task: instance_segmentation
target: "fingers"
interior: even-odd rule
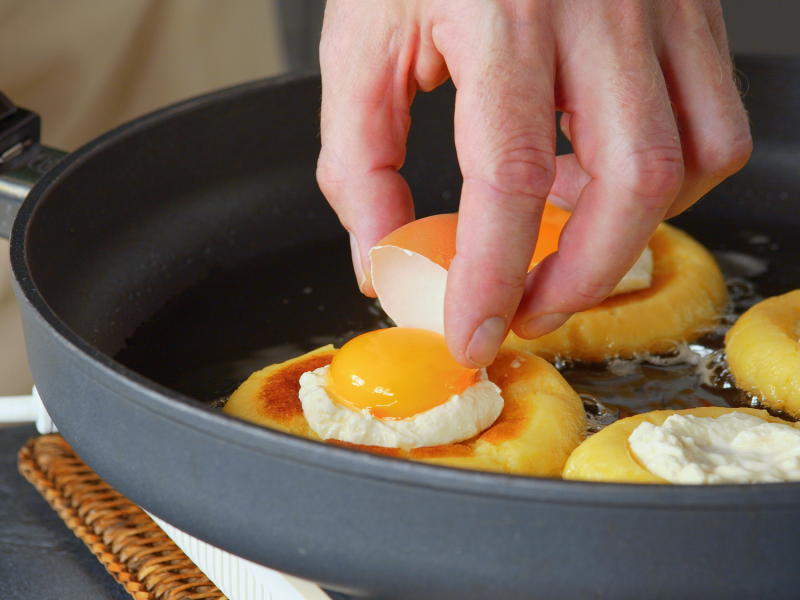
[[[574,158],[562,158],[557,167],[574,176],[578,165],[590,179],[579,192],[573,214],[561,236],[558,252],[545,259],[529,276],[524,296],[514,322],[514,331],[524,338],[538,337],[559,325],[572,313],[592,307],[606,297],[636,260],[681,188],[684,173],[679,135],[655,52],[649,40],[643,14],[630,11],[606,16],[605,23],[598,15],[573,41],[559,70],[565,74],[564,86],[569,130],[576,153]],[[568,185],[560,181],[562,174],[560,170],[553,192],[567,195]],[[593,53],[594,61],[584,60],[589,53]]]
[[[556,177],[547,200],[559,207],[569,211],[573,210],[582,191],[591,178],[583,169],[573,153],[556,157]]]
[[[409,110],[413,89],[408,86],[414,47],[396,31],[403,31],[403,14],[394,14],[380,3],[368,3],[354,7],[352,3],[330,0],[327,4],[320,53],[323,88],[321,115],[321,150],[317,168],[317,179],[322,191],[351,235],[355,273],[362,292],[374,296],[370,275],[369,250],[385,235],[414,218],[413,203],[408,185],[397,172],[405,158],[405,145],[410,122]]]
[[[397,171],[404,162],[410,103],[416,89],[430,90],[451,75],[458,89],[455,122],[457,151],[464,178],[455,258],[451,264],[445,302],[445,330],[452,355],[464,365],[481,366],[491,362],[513,319],[515,332],[526,338],[549,332],[576,311],[588,308],[603,300],[637,258],[660,221],[684,209],[744,163],[752,149],[746,116],[732,78],[718,0],[676,0],[669,2],[620,1],[616,3],[575,3],[573,11],[561,11],[566,3],[465,1],[448,5],[450,14],[424,15],[421,2],[363,3],[344,0],[328,0],[321,46],[323,90],[321,121],[322,146],[317,173],[319,185],[351,235],[355,269],[363,292],[374,295],[369,275],[369,249],[389,232],[414,218],[409,188]],[[561,237],[558,252],[544,260],[527,278],[525,273],[534,248],[544,198],[575,211]],[[556,104],[565,111],[560,124],[576,153],[554,159],[555,139],[552,117]]]
[[[581,167],[574,154],[556,156],[556,177],[547,200],[551,203],[565,210],[572,211],[582,190],[591,179]],[[563,113],[559,123],[560,128],[565,137],[571,141],[571,135],[569,127],[570,117],[569,113]]]
[[[456,147],[464,179],[460,204],[456,255],[449,270],[445,302],[445,331],[451,353],[463,365],[480,368],[491,362],[505,336],[523,291],[527,268],[532,256],[542,210],[554,176],[555,129],[553,119],[554,44],[541,15],[512,15],[496,11],[461,19],[461,29],[445,39],[435,40],[446,60],[457,89],[455,124]],[[483,3],[484,10],[490,10],[490,4]]]
[[[746,163],[752,149],[748,120],[735,83],[720,6],[718,0],[699,0],[657,4],[653,34],[658,43],[656,50],[678,124],[685,167],[685,177],[680,191],[665,215],[666,219],[678,214],[693,204],[711,189]],[[565,208],[574,208],[583,187],[590,179],[582,169],[575,155],[558,156],[557,175],[549,200]],[[566,112],[561,119],[561,130],[570,139],[570,115]]]
[[[662,6],[656,35],[662,40],[660,62],[669,89],[680,131],[687,176],[678,198],[668,212],[667,217],[680,213],[724,179],[742,168],[749,158],[752,148],[748,119],[735,84],[719,3],[703,1],[678,3],[669,10]]]

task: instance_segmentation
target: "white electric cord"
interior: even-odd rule
[[[50,417],[41,401],[41,399],[35,386],[34,385],[31,396],[14,396],[0,397],[0,423],[16,423],[35,422],[39,433],[44,434],[58,432],[57,428]]]

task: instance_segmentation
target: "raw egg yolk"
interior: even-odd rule
[[[530,270],[547,256],[557,251],[560,235],[567,221],[572,214],[568,211],[561,209],[549,203],[546,203],[541,222],[537,241],[534,254],[528,270]]]
[[[455,394],[459,394],[473,383],[476,371],[462,366],[453,359],[447,348],[444,336],[424,329],[397,327],[368,332],[347,342],[335,356],[331,364],[330,375],[337,400],[355,410],[367,409],[375,417],[386,419],[407,419],[442,404]]]

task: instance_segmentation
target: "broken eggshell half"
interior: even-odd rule
[[[411,222],[389,234],[370,250],[372,283],[383,309],[398,326],[421,328],[444,334],[444,300],[448,269],[456,251],[456,233],[458,213],[434,215]],[[559,236],[571,213],[547,203],[544,210],[537,244],[528,272],[545,257],[558,249]],[[652,251],[647,246],[641,256],[612,292],[611,296],[646,288],[651,285],[653,265]]]

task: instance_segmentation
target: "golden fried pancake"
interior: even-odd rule
[[[725,339],[728,364],[738,387],[756,396],[767,406],[800,417],[800,344],[798,338],[800,319],[800,289],[786,294],[764,300],[745,312],[728,332]]]
[[[694,340],[711,327],[727,304],[727,294],[723,277],[712,255],[700,244],[684,232],[662,222],[649,243],[655,260],[650,288],[610,297],[592,309],[574,315],[556,331],[534,340],[524,340],[511,332],[505,342],[505,346],[535,353],[550,360],[559,357],[598,362],[614,357],[630,358],[637,353],[665,353],[674,349],[676,342]]]
[[[362,446],[334,440],[324,440],[331,444],[389,456],[462,468],[530,475],[554,477],[559,475],[567,458],[583,437],[586,426],[583,405],[578,395],[549,363],[537,357],[503,347],[494,363],[487,369],[490,380],[500,387],[504,402],[504,408],[495,423],[479,435],[462,443],[405,450],[372,446]],[[227,413],[281,431],[320,441],[305,419],[299,396],[299,378],[303,373],[329,364],[337,351],[327,346],[286,362],[268,367],[255,373],[236,390],[222,410]]]
[[[758,417],[769,422],[787,424],[784,420],[769,415],[766,411],[748,408],[701,407],[676,411],[672,410],[656,411],[637,415],[620,420],[606,427],[583,442],[572,454],[564,467],[563,479],[629,483],[671,483],[643,468],[630,452],[628,440],[633,431],[642,423],[646,421],[658,426],[662,425],[670,415],[688,415],[715,418],[727,413],[738,412]]]

